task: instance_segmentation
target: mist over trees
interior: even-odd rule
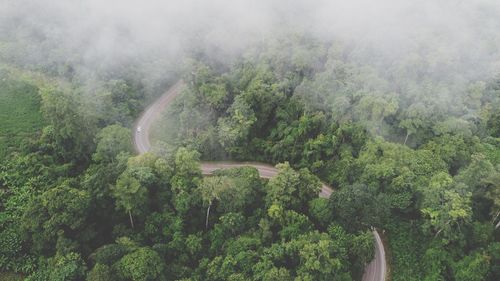
[[[498,280],[500,276],[500,30],[500,2],[492,0],[463,1],[453,0],[262,1],[196,0],[174,1],[123,1],[3,0],[0,4],[0,101],[5,119],[0,127],[0,277],[38,280],[360,280],[365,266],[373,257],[372,227],[380,229],[391,261],[391,280]],[[156,124],[152,133],[153,153],[135,155],[131,128],[144,109],[180,78],[186,86]],[[276,165],[278,176],[261,180],[256,169],[247,167],[218,171],[210,177],[202,177],[200,162],[213,160],[258,161]],[[317,198],[322,181],[335,189],[330,198]]]

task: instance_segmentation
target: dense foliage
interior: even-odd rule
[[[95,85],[92,89],[66,68],[45,72],[64,81],[43,78],[43,84],[26,76],[27,87],[40,95],[40,110],[45,122],[39,136],[26,144],[21,151],[2,158],[0,169],[0,270],[23,273],[30,280],[359,280],[365,266],[373,256],[371,226],[385,231],[392,256],[392,280],[498,280],[500,276],[499,236],[500,214],[500,80],[470,81],[462,77],[436,77],[433,66],[440,63],[423,56],[420,60],[406,60],[390,67],[361,60],[359,51],[337,42],[325,42],[301,34],[291,34],[256,46],[230,66],[198,53],[188,63],[183,74],[186,87],[158,128],[155,154],[132,155],[130,127],[149,99],[158,93],[147,88],[141,78],[126,72],[94,76]],[[211,177],[201,177],[199,159],[255,160],[276,164],[280,174],[269,180],[260,179],[255,168],[244,168],[220,171]],[[317,177],[336,188],[330,199],[317,198],[320,183]]]
[[[393,254],[393,280],[498,280],[498,231],[500,224],[499,194],[500,182],[500,138],[498,125],[500,114],[500,84],[496,79],[484,81],[470,80],[455,71],[436,79],[436,70],[431,67],[442,62],[439,57],[426,57],[422,52],[419,69],[412,69],[417,62],[410,60],[397,61],[392,67],[360,62],[360,53],[337,42],[323,42],[307,36],[291,36],[285,39],[273,40],[249,52],[236,64],[224,67],[206,58],[191,63],[193,71],[184,78],[188,86],[159,128],[169,136],[159,136],[158,151],[168,151],[178,146],[188,146],[200,151],[203,159],[227,159],[256,160],[271,163],[287,161],[295,168],[307,168],[337,189],[329,202],[332,212],[323,216],[338,223],[348,232],[365,231],[371,226],[387,230],[390,249]],[[402,70],[414,72],[402,75]]]

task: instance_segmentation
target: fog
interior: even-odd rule
[[[161,65],[175,61],[196,49],[208,52],[215,50],[229,60],[253,44],[267,40],[278,33],[298,30],[329,41],[338,40],[351,44],[363,55],[356,56],[380,67],[385,67],[413,53],[429,58],[438,57],[440,62],[446,61],[446,71],[460,71],[472,79],[498,74],[500,67],[500,1],[496,0],[418,0],[381,0],[377,1],[363,0],[337,1],[319,0],[315,1],[297,0],[215,0],[211,1],[195,0],[88,0],[84,1],[68,0],[0,0],[0,59],[27,65],[69,64],[80,72],[119,66],[124,63],[143,63],[147,61]]]

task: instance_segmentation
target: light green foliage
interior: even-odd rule
[[[166,185],[171,177],[172,169],[165,160],[151,154],[146,153],[138,156],[129,158],[126,169],[118,178],[115,185],[111,187],[112,194],[116,201],[116,208],[128,212],[131,226],[134,227],[132,212],[141,215],[146,211],[148,206],[151,202],[148,197],[148,192],[158,192],[162,191],[159,185]]]
[[[293,195],[297,193],[297,189],[299,185],[299,176],[297,172],[292,169],[288,163],[286,163],[277,165],[279,172],[278,176],[272,178],[268,183],[266,188],[268,189],[266,200],[267,205],[276,204],[288,209],[297,205],[294,204],[296,199]]]
[[[406,130],[405,145],[410,135],[415,135],[420,131],[424,131],[430,126],[432,119],[431,121],[432,112],[421,102],[416,102],[411,104],[405,112],[401,119],[399,126]]]
[[[159,281],[164,279],[163,275],[164,267],[161,259],[159,255],[154,251],[148,248],[140,248],[135,251],[131,253],[124,256],[117,264],[117,269],[118,275],[123,278],[135,281]]]
[[[266,199],[266,204],[269,206],[276,204],[280,205],[287,209],[293,209],[298,210],[313,198],[316,197],[320,190],[320,181],[306,169],[300,170],[299,172],[295,171],[290,167],[289,163],[285,162],[276,166],[279,171],[278,175],[272,178],[268,183],[266,188],[268,189]]]
[[[84,279],[86,270],[86,266],[80,255],[72,252],[65,255],[61,255],[57,254],[55,257],[49,258],[46,262],[42,263],[39,270],[25,279],[28,281],[78,281]]]
[[[445,162],[448,166],[448,170],[452,172],[456,172],[460,168],[466,165],[470,160],[471,154],[476,150],[477,144],[473,141],[468,141],[460,136],[454,135],[450,135],[446,134],[435,138],[424,145],[423,148],[430,151],[435,154]]]
[[[234,184],[231,179],[225,176],[216,176],[212,177],[207,177],[203,179],[202,183],[199,188],[202,198],[210,206],[215,200],[220,200],[223,193],[230,192],[232,190],[236,191]]]
[[[220,199],[217,205],[217,210],[224,212],[253,211],[252,209],[255,204],[260,204],[259,199],[259,194],[263,188],[263,184],[260,178],[259,173],[255,168],[249,167],[216,171],[215,176],[230,178],[231,187],[220,193]]]
[[[271,129],[266,126],[269,123],[273,117],[275,107],[282,101],[284,97],[283,93],[279,89],[279,85],[275,83],[275,75],[266,68],[259,68],[252,79],[246,87],[246,91],[242,93],[242,97],[251,108],[255,114],[256,121],[254,123],[252,132],[259,134],[258,132],[262,133],[262,130],[266,130]]]
[[[287,269],[297,275],[296,280],[319,280],[334,279],[341,276],[342,262],[335,254],[336,248],[334,242],[327,234],[322,234],[315,232],[308,233],[310,234],[300,236],[288,242],[280,244],[274,244],[265,250],[258,263],[254,266],[259,274],[255,276],[256,280],[264,280],[281,272],[278,276],[282,275],[287,276],[286,272],[283,269],[278,271],[274,268],[278,264],[283,264],[279,261],[286,260],[291,261],[286,264]]]
[[[437,237],[442,231],[445,238],[450,238],[454,233],[455,229],[465,222],[470,222],[472,211],[470,204],[471,196],[471,192],[466,189],[466,187],[459,184],[454,186],[452,178],[447,174],[442,172],[433,176],[430,181],[428,188],[423,190],[424,198],[421,211],[427,220],[423,227],[432,231]]]
[[[285,268],[280,268],[272,267],[272,268],[268,270],[265,274],[262,279],[262,281],[292,281],[293,279],[290,275],[289,271]]]
[[[173,196],[173,203],[177,211],[185,214],[198,199],[196,198],[197,194],[193,193],[200,181],[201,173],[199,161],[199,153],[195,151],[191,151],[184,148],[180,148],[175,155],[175,166],[174,175],[171,180]]]
[[[383,119],[394,114],[395,114],[398,109],[398,103],[397,99],[393,93],[385,93],[384,95],[378,96],[374,95],[364,96],[360,99],[359,104],[357,107],[357,114],[359,119],[366,123],[366,126],[369,131],[375,133],[380,133],[380,130]]]
[[[471,137],[472,133],[469,122],[465,120],[459,118],[453,117],[451,117],[443,121],[437,123],[434,127],[434,131],[436,135],[440,135],[450,133],[454,133],[463,136],[467,137]]]
[[[217,81],[217,82],[208,83],[204,83],[200,86],[199,90],[203,95],[207,101],[209,105],[218,110],[223,109],[228,98],[228,93],[226,87],[223,83]]]
[[[112,125],[102,129],[97,135],[96,140],[97,145],[96,150],[93,156],[93,160],[98,162],[101,161],[111,162],[116,161],[116,157],[122,152],[126,152],[130,153],[132,151],[131,138],[130,130],[125,128],[118,125]]]
[[[216,176],[214,177],[210,177],[204,178],[202,183],[199,188],[199,191],[201,195],[202,199],[208,207],[206,217],[206,227],[208,227],[210,211],[211,206],[215,201],[219,201],[224,193],[235,193],[238,191],[233,187],[233,183],[230,178],[223,176]]]
[[[116,208],[121,209],[130,214],[130,218],[132,227],[133,227],[132,210],[137,211],[146,204],[147,191],[145,187],[141,185],[140,181],[130,172],[126,171],[117,179],[116,185],[112,187],[112,193],[116,200]]]
[[[460,281],[477,281],[484,280],[488,272],[490,264],[490,257],[489,257],[483,253],[477,253],[465,257],[454,265],[454,272],[455,280]]]
[[[424,280],[445,280],[445,276],[447,275],[447,268],[450,262],[450,258],[447,252],[441,248],[435,247],[437,248],[430,248],[425,251],[422,261],[423,267],[425,271]]]
[[[396,144],[384,142],[379,139],[373,142],[368,142],[362,151],[356,163],[359,168],[360,180],[383,194],[384,200],[393,208],[397,208],[404,211],[408,211],[414,208],[414,195],[417,190],[427,185],[430,176],[445,169],[445,163],[429,152],[424,150],[414,151],[404,146]]]
[[[255,114],[248,104],[243,98],[242,96],[238,96],[228,110],[228,117],[223,118],[219,119],[217,128],[219,140],[223,147],[229,147],[237,145],[241,143],[241,140],[245,140],[248,138],[250,130],[253,124],[256,120]]]
[[[87,275],[86,280],[87,281],[107,281],[112,280],[113,276],[112,271],[109,266],[97,263]]]
[[[191,151],[184,148],[180,148],[177,152],[175,156],[175,170],[176,176],[180,176],[189,177],[198,176],[201,174],[199,162],[198,163],[200,157],[199,153],[195,151]]]

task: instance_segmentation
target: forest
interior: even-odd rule
[[[173,49],[156,54],[164,39],[158,34],[144,51],[134,49],[134,31],[118,24],[116,40],[126,42],[122,49],[107,42],[85,51],[68,37],[62,18],[42,13],[29,22],[13,3],[0,21],[0,280],[53,281],[241,281],[245,280],[266,281],[360,280],[375,253],[372,230],[377,229],[383,238],[389,271],[385,281],[416,280],[489,281],[500,280],[500,67],[499,10],[481,8],[473,16],[478,43],[449,44],[450,30],[418,30],[419,37],[396,51],[387,47],[311,31],[301,24],[273,26],[256,41],[240,35],[239,45],[200,39],[199,34],[214,26],[206,25],[197,33],[186,27],[182,55]],[[144,110],[178,81],[183,81],[181,92],[155,123],[151,135],[152,150],[139,155],[133,146],[134,125]],[[244,167],[219,170],[205,177],[199,166],[206,161],[246,161],[268,163],[279,171],[273,178],[261,178],[256,168]],[[329,198],[317,197],[323,183],[334,190]],[[112,46],[113,52],[96,50]]]

